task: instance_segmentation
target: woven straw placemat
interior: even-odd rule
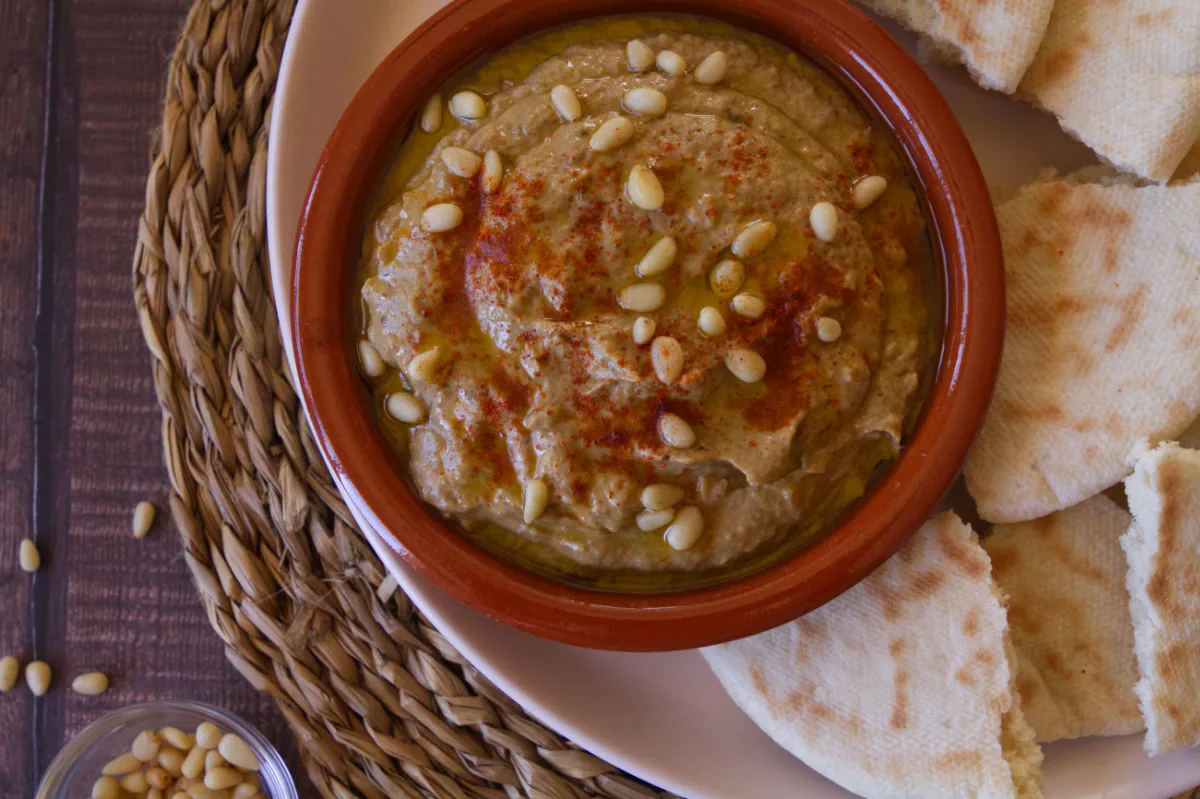
[[[199,0],[191,10],[169,67],[163,119],[155,143],[133,266],[136,308],[152,361],[171,491],[171,512],[210,622],[224,643],[227,657],[256,688],[273,696],[297,737],[308,776],[325,797],[615,797],[637,799],[664,795],[568,743],[532,718],[482,677],[399,592],[357,530],[315,447],[287,372],[271,291],[266,239],[265,190],[268,121],[279,64],[293,9],[293,0]]]

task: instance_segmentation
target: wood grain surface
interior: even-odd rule
[[[254,691],[227,662],[202,610],[164,504],[168,484],[162,462],[159,411],[131,297],[130,265],[138,217],[142,211],[151,133],[160,117],[164,69],[191,0],[0,0],[0,361],[0,653],[50,662],[55,682],[47,696],[35,702],[23,683],[0,700],[0,799],[28,799],[57,750],[89,723],[115,707],[154,699],[187,698],[219,704],[246,718],[285,752],[304,796],[316,795],[303,778],[291,737],[270,699]],[[73,675],[94,669],[110,674],[112,688],[100,697],[79,697],[68,688]],[[140,542],[131,536],[132,507],[144,498],[159,506],[159,518],[150,536]],[[17,565],[18,541],[34,537],[43,555],[43,568],[30,578]]]

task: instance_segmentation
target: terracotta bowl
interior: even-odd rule
[[[863,14],[840,0],[689,0],[457,0],[413,33],[376,69],[344,113],[319,162],[301,220],[295,256],[294,331],[300,382],[320,448],[359,506],[411,566],[441,588],[477,610],[522,630],[575,645],[626,650],[669,650],[713,644],[760,632],[802,615],[847,590],[894,553],[934,509],[956,478],[991,397],[1003,341],[1004,281],[998,230],[984,181],[965,136],[931,81],[895,42]],[[893,131],[926,202],[932,238],[944,280],[946,324],[938,371],[921,420],[903,450],[866,493],[819,541],[750,576],[706,588],[642,595],[589,590],[532,573],[484,551],[424,506],[407,484],[402,466],[382,439],[366,388],[357,371],[352,309],[355,274],[368,204],[391,158],[425,101],[449,75],[531,33],[611,13],[699,13],[766,35],[823,66]]]

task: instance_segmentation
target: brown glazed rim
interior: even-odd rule
[[[300,383],[320,448],[374,524],[391,535],[397,554],[434,584],[475,609],[521,630],[574,645],[634,651],[673,650],[724,642],[766,630],[812,610],[851,587],[893,554],[930,514],[956,478],[992,395],[1003,340],[1004,288],[1002,256],[994,213],[981,172],[961,128],[929,78],[883,30],[843,0],[530,0],[457,0],[435,15],[392,51],[357,93],[327,143],[314,177],[298,230],[293,288],[294,336]],[[573,586],[529,572],[481,549],[441,520],[415,497],[397,460],[380,435],[367,391],[358,373],[351,320],[352,288],[368,204],[390,159],[427,98],[451,75],[478,59],[535,32],[601,15],[665,13],[697,13],[767,35],[822,65],[893,131],[925,196],[935,250],[941,247],[946,293],[946,326],[938,372],[921,420],[904,449],[853,508],[820,541],[750,576],[709,587],[649,595],[609,593]]]

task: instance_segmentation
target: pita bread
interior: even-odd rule
[[[1145,747],[1152,756],[1200,744],[1200,591],[1196,588],[1200,577],[1200,452],[1181,448],[1172,442],[1145,452],[1137,459],[1133,475],[1124,483],[1135,521],[1122,539],[1129,569],[1127,578],[1140,678],[1135,687],[1147,728]]]
[[[1130,515],[1107,497],[1099,495],[1075,506],[1035,521],[995,527],[981,543],[991,559],[994,579],[1009,598],[1008,621],[1019,663],[1017,681],[1023,713],[1041,742],[1095,735],[1123,735],[1145,728],[1134,691],[1137,675],[1133,631],[1125,585],[1126,562],[1119,540],[1130,524]]]
[[[1033,59],[1049,22],[1053,0],[1014,0],[1004,3],[987,0],[962,0],[954,2],[943,0],[863,0],[865,5],[881,14],[891,17],[926,37],[937,51],[949,60],[964,63],[978,83],[986,88],[1012,94]]]
[[[1200,2],[1174,0],[1056,0],[1043,43],[1019,88],[1059,118],[1061,126],[1116,166],[1152,180],[1167,181],[1200,133]]]
[[[1173,440],[1200,412],[1200,240],[1195,231],[1200,213],[1200,185],[1139,187],[1122,181],[1101,185],[1075,183],[1069,179],[1038,182],[1027,186],[997,208],[1008,277],[1007,335],[997,390],[980,435],[964,466],[967,486],[983,519],[1000,523],[1023,521],[1069,507],[1112,486],[1129,473],[1128,456],[1138,439]]]
[[[815,770],[849,790],[868,797],[1039,797],[1041,754],[1021,714],[1010,657],[1003,600],[990,578],[990,565],[972,530],[950,512],[928,521],[897,555],[845,594],[796,621],[754,637],[702,650],[708,663],[735,702],[772,738]]]

